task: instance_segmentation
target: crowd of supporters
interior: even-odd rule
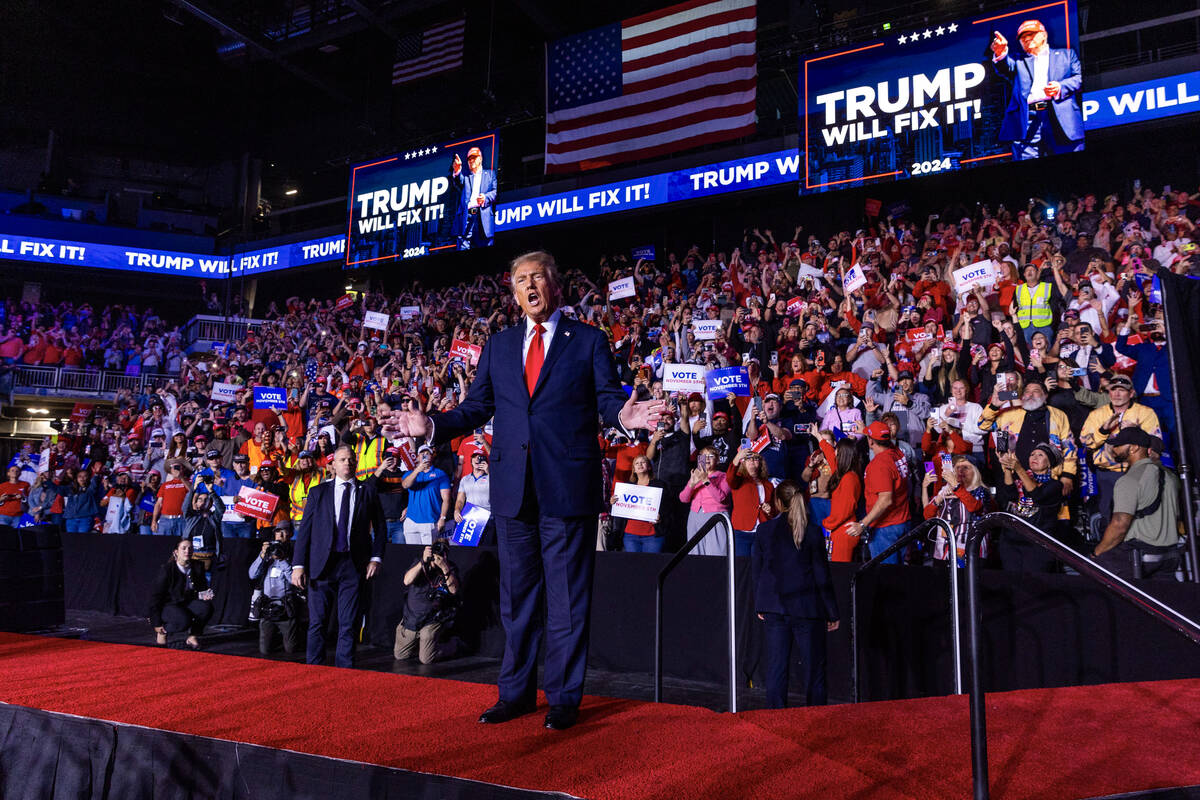
[[[1161,311],[1152,275],[1159,264],[1181,274],[1200,274],[1194,239],[1200,194],[1149,190],[1077,197],[1055,206],[1034,197],[1025,208],[955,207],[919,220],[903,213],[876,219],[855,232],[749,230],[721,253],[695,247],[655,262],[608,255],[594,269],[563,268],[563,312],[607,332],[621,380],[633,393],[667,399],[670,411],[652,434],[631,441],[616,430],[605,433],[606,483],[630,482],[664,489],[657,523],[602,518],[599,546],[641,551],[676,549],[714,513],[730,512],[735,530],[731,542],[716,528],[697,553],[748,552],[755,528],[776,514],[772,487],[789,478],[805,486],[810,514],[825,530],[832,559],[846,561],[883,549],[923,518],[942,517],[958,535],[895,554],[897,562],[960,557],[968,523],[992,509],[1012,510],[1082,549],[1099,540],[1113,508],[1114,484],[1129,465],[1107,442],[1128,426],[1143,430],[1151,458],[1169,466],[1175,422]],[[196,495],[235,496],[244,484],[279,496],[277,519],[258,521],[225,507],[218,536],[269,538],[274,527],[301,519],[308,490],[328,476],[327,464],[340,442],[356,449],[359,476],[378,481],[393,541],[426,542],[453,529],[466,504],[487,508],[488,428],[433,451],[387,436],[390,412],[415,405],[430,413],[452,407],[466,395],[474,374],[471,348],[520,318],[506,275],[499,270],[456,285],[273,303],[246,338],[188,356],[178,334],[150,310],[8,302],[0,342],[4,362],[118,369],[133,366],[178,377],[139,396],[127,391],[108,409],[15,456],[1,491],[0,520],[60,521],[66,530],[176,534],[187,531]],[[665,367],[673,363],[746,368],[750,395],[664,390]],[[1007,569],[1052,569],[1054,564],[1018,541],[994,541],[988,549]],[[991,283],[956,292],[955,270],[984,262],[996,278]],[[287,408],[254,408],[254,386],[282,387]],[[633,276],[635,296],[609,301],[608,283]],[[365,311],[389,315],[386,330],[363,326]],[[696,320],[720,321],[713,339],[692,325]],[[234,384],[233,395],[212,399],[223,384]],[[860,269],[866,284],[845,291]]]

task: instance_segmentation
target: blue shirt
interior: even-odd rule
[[[427,472],[418,472],[409,490],[409,495],[407,519],[417,523],[435,523],[440,517],[443,505],[440,491],[450,489],[450,481],[446,473],[434,466]]]

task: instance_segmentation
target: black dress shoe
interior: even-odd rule
[[[565,730],[573,726],[576,722],[578,718],[578,707],[567,705],[552,705],[545,718],[545,728],[555,730]]]
[[[534,711],[536,706],[531,703],[512,703],[500,700],[493,706],[484,711],[479,718],[480,723],[492,724],[503,723]]]

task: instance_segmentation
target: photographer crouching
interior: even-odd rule
[[[459,640],[438,641],[443,628],[450,628],[458,602],[459,581],[456,567],[448,557],[448,542],[443,538],[424,548],[422,555],[404,575],[403,582],[408,589],[402,621],[397,625],[393,657],[398,660],[410,659],[415,649],[422,665],[455,657],[461,649]]]
[[[276,540],[263,542],[259,555],[250,567],[249,576],[254,585],[261,583],[261,590],[256,589],[252,603],[251,618],[257,618],[259,626],[259,650],[264,655],[269,655],[273,648],[273,641],[277,631],[282,639],[284,652],[291,654],[298,650],[300,642],[302,609],[304,605],[299,592],[292,585],[292,544],[288,540],[291,530],[289,525],[283,528],[282,523],[275,528]]]

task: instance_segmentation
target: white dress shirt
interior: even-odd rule
[[[556,309],[545,322],[541,323],[544,329],[542,334],[543,350],[543,356],[549,355],[550,345],[558,324],[562,316],[561,309]],[[525,317],[526,327],[522,355],[522,365],[526,362],[535,331],[535,322],[527,316]]]
[[[473,206],[477,206],[476,198],[481,194],[480,189],[481,183],[482,169],[471,173],[471,182],[470,203]]]
[[[1049,57],[1049,48],[1043,48],[1040,54],[1032,57],[1032,85],[1026,102],[1031,104],[1048,100],[1045,91],[1046,85],[1049,81],[1048,75]]]
[[[344,480],[339,478],[335,480],[334,498],[335,524],[340,523],[340,513],[343,493],[348,490],[351,491],[350,500],[350,518],[347,522],[347,531],[352,521],[357,499],[354,490],[355,482],[352,480]]]

